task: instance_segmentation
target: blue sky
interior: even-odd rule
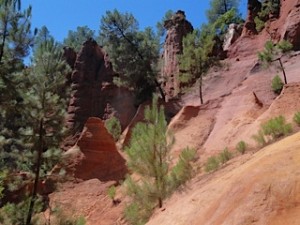
[[[206,21],[205,12],[209,7],[209,0],[22,0],[22,6],[25,7],[31,4],[33,8],[32,26],[39,28],[46,24],[51,33],[58,41],[62,41],[66,37],[69,30],[76,30],[76,26],[87,26],[98,33],[101,18],[107,10],[117,9],[121,12],[131,12],[139,22],[141,28],[148,26],[155,26],[169,9],[176,11],[179,9],[185,11],[187,19],[192,23],[195,28],[200,27],[201,24]],[[241,10],[246,11],[246,0],[241,0]]]

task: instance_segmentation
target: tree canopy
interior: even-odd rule
[[[95,31],[91,30],[89,27],[85,26],[78,26],[75,32],[71,30],[68,32],[68,36],[64,39],[63,44],[66,46],[70,47],[76,51],[77,52],[79,52],[81,48],[83,43],[88,39],[91,38],[95,39]]]
[[[156,78],[157,74],[155,70],[159,54],[159,41],[157,36],[151,28],[147,28],[143,31],[139,31],[138,23],[131,13],[121,13],[116,10],[112,11],[107,11],[105,16],[101,17],[100,38],[101,42],[106,49],[112,62],[114,70],[119,74],[119,78],[115,80],[115,83],[119,85],[131,88],[136,94],[137,98],[137,102],[141,102],[151,97],[156,87],[160,88]]]
[[[279,63],[280,68],[283,74],[284,79],[284,83],[287,84],[287,82],[286,73],[281,59],[283,55],[289,52],[293,47],[293,45],[289,42],[285,40],[283,40],[276,44],[272,43],[274,42],[270,40],[265,43],[265,48],[263,51],[259,52],[258,51],[258,56],[259,60],[263,62],[267,66],[268,66],[273,62],[278,61]]]
[[[46,27],[42,27],[35,39],[31,29],[31,6],[24,10],[20,10],[20,1],[2,0],[0,6],[0,102],[0,152],[1,156],[0,165],[1,173],[0,182],[5,188],[6,193],[17,190],[28,183],[34,183],[33,193],[24,193],[32,196],[31,200],[24,197],[19,204],[8,203],[0,209],[0,218],[1,224],[30,224],[32,215],[35,210],[34,204],[37,200],[37,185],[40,179],[45,179],[52,168],[61,158],[59,144],[64,131],[65,101],[65,75],[68,69],[62,58],[61,47],[50,34]],[[34,46],[31,65],[25,66],[23,61],[29,54],[29,49]],[[6,213],[12,213],[12,217]],[[1,185],[0,190],[4,189]]]
[[[206,11],[207,19],[208,17],[208,22],[212,24],[216,22],[216,21],[220,16],[224,14],[230,10],[234,8],[237,10],[239,6],[240,0],[210,0],[210,8]]]

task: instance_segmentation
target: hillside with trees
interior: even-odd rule
[[[40,28],[33,28],[31,24],[34,5],[24,9],[21,0],[0,0],[0,223],[4,225],[48,225],[173,224],[214,224],[297,225],[299,220],[299,180],[300,156],[299,152],[300,110],[299,39],[300,25],[298,1],[256,0],[247,1],[247,17],[243,18],[239,0],[209,0],[209,8],[205,13],[207,22],[203,24],[191,24],[187,12],[167,10],[155,27],[140,27],[139,22],[132,13],[116,9],[99,16],[98,30],[94,31],[87,26],[79,26],[74,30],[69,30],[63,41],[57,41],[45,24]]]

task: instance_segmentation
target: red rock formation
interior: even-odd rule
[[[286,21],[285,28],[283,36],[284,38],[292,43],[294,47],[294,50],[300,50],[300,7],[300,1],[297,1],[294,8],[291,11],[288,16]]]
[[[74,145],[80,134],[86,121],[90,117],[96,117],[106,119],[114,115],[119,118],[123,129],[128,125],[135,113],[134,98],[133,94],[128,89],[116,87],[113,83],[113,79],[114,73],[110,62],[106,53],[97,44],[94,40],[90,39],[85,42],[81,50],[77,55],[77,57],[73,67],[74,68],[71,77],[71,96],[69,104],[67,122],[68,126],[72,132],[72,137],[68,138],[65,143],[65,148],[67,148]],[[65,57],[71,66],[75,58],[69,48],[65,48]]]
[[[170,20],[165,21],[164,26],[167,30],[167,34],[164,45],[163,60],[163,65],[161,73],[164,80],[164,90],[166,94],[166,98],[167,100],[174,97],[178,94],[179,83],[176,77],[179,71],[178,64],[178,58],[177,60],[178,55],[182,53],[182,41],[184,36],[193,31],[193,27],[190,22],[186,20],[184,12],[179,10]]]
[[[277,43],[280,39],[285,39],[289,41],[293,44],[295,50],[300,50],[300,38],[299,40],[300,32],[300,0],[282,0],[281,3],[279,12],[274,14],[270,14],[266,19],[265,28],[262,34],[266,38],[270,38]],[[243,31],[242,36],[248,36],[254,34],[258,34],[255,28],[255,24],[254,19],[257,14],[261,8],[261,3],[257,0],[248,0],[248,14],[246,22]]]
[[[255,26],[254,20],[255,11],[248,10],[248,17],[241,37],[229,48],[227,56],[230,58],[239,57],[239,58],[251,55],[263,49],[266,41],[272,39],[273,42],[276,43],[283,39],[289,40],[294,46],[294,50],[300,50],[300,39],[298,38],[300,34],[300,0],[286,0],[281,2],[280,12],[278,18],[274,18],[274,15],[270,15],[268,20],[265,24],[265,28],[260,32],[258,36],[250,35],[256,33],[255,31],[250,29],[250,28]],[[250,4],[248,8],[252,10],[254,6]],[[256,2],[252,0],[247,2]]]
[[[89,40],[84,43],[82,48],[77,57],[71,79],[72,81],[71,90],[72,88],[71,99],[69,104],[68,113],[68,118],[67,122],[74,131],[82,130],[83,126],[87,119],[87,118],[92,116],[99,117],[103,114],[104,105],[101,98],[101,94],[102,82],[105,81],[112,82],[112,72],[111,68],[106,68],[104,61],[104,54],[100,48],[95,41]]]
[[[253,35],[253,34],[257,34],[256,27],[254,20],[258,13],[261,9],[261,2],[257,0],[248,0],[248,7],[247,5],[248,11],[247,17],[242,34],[242,36]]]
[[[69,160],[76,156],[78,158],[74,161],[77,161],[74,166],[74,177],[85,180],[96,178],[102,181],[113,180],[117,181],[123,178],[127,172],[124,159],[117,150],[113,137],[108,132],[104,126],[104,124],[100,118],[90,117],[87,121],[79,139],[77,143],[80,149],[80,153],[73,150],[75,149],[70,149],[66,154]]]

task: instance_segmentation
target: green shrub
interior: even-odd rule
[[[259,130],[257,134],[253,135],[252,137],[258,144],[258,145],[262,147],[266,145],[267,142],[266,142],[263,131],[261,130]]]
[[[167,183],[169,187],[168,193],[169,191],[170,195],[173,192],[182,185],[184,185],[188,180],[192,178],[192,174],[193,170],[191,163],[196,157],[196,150],[191,148],[191,149],[187,147],[181,153],[179,157],[179,159],[176,165],[172,168],[168,178],[168,182]]]
[[[273,118],[269,120],[261,125],[261,129],[259,130],[258,134],[252,136],[255,141],[257,141],[258,144],[262,146],[266,145],[267,142],[265,137],[270,137],[274,140],[275,140],[292,132],[292,128],[291,124],[287,124],[284,117],[281,114],[280,116]]]
[[[138,204],[133,202],[125,207],[124,214],[125,219],[132,225],[144,225],[149,219],[151,215],[153,210],[145,207],[141,209]]]
[[[283,53],[286,53],[293,49],[293,44],[286,40],[283,40],[281,41],[276,45],[279,50]]]
[[[261,20],[257,15],[254,19],[254,20],[256,27],[257,32],[259,32],[263,30],[265,26],[265,22]]]
[[[109,188],[107,191],[108,196],[112,199],[113,202],[115,200],[116,190],[115,186],[113,185],[110,187]]]
[[[271,86],[274,93],[279,94],[280,94],[283,88],[283,86],[284,84],[282,80],[279,76],[280,75],[276,75],[272,80],[272,82]]]
[[[300,112],[296,112],[293,118],[294,122],[297,123],[298,126],[300,126]]]
[[[258,16],[261,20],[266,21],[272,16],[277,18],[279,16],[280,8],[280,0],[269,0],[267,1],[261,1],[262,3],[261,11],[258,14]]]
[[[140,219],[139,213],[139,209],[137,204],[133,203],[128,205],[125,207],[124,213],[124,216],[126,220],[127,221],[131,224],[133,225],[138,224],[143,224],[143,221],[141,217]]]
[[[78,216],[80,217],[72,218],[63,218],[62,221],[61,219],[57,225],[85,225],[86,223],[86,221],[84,217],[82,216]]]
[[[278,139],[279,137],[284,136],[292,132],[292,128],[291,124],[287,124],[284,117],[281,114],[280,116],[273,118],[269,120],[265,123],[261,125],[263,132],[265,136],[270,136],[274,139]]]
[[[219,156],[219,159],[220,163],[224,164],[225,163],[231,159],[232,157],[232,153],[228,150],[227,146],[222,152],[220,152],[218,156]]]
[[[0,209],[0,224],[3,225],[20,225],[25,224],[28,212],[28,208],[31,200],[28,196],[24,200],[18,203],[7,203],[1,208]],[[42,197],[38,196],[37,196],[34,207],[34,213],[39,213],[41,212],[44,205],[43,200],[42,202]],[[32,224],[37,224],[37,220],[38,219],[34,218],[32,220]]]
[[[119,138],[121,134],[121,126],[120,122],[117,118],[113,116],[114,117],[110,117],[112,118],[106,120],[105,122],[105,126],[108,131],[113,137],[116,142]]]
[[[247,144],[243,141],[241,141],[237,143],[236,148],[236,149],[239,153],[244,154],[246,150],[247,146]]]
[[[214,171],[218,169],[219,167],[220,162],[219,161],[217,157],[216,156],[213,156],[209,157],[205,165],[205,171],[208,172]]]
[[[50,212],[52,215],[53,220],[51,224],[62,225],[85,225],[86,223],[86,221],[84,217],[82,216],[74,216],[70,217],[69,215],[66,215],[62,209],[58,207],[53,208]],[[39,222],[38,224],[40,224]]]

